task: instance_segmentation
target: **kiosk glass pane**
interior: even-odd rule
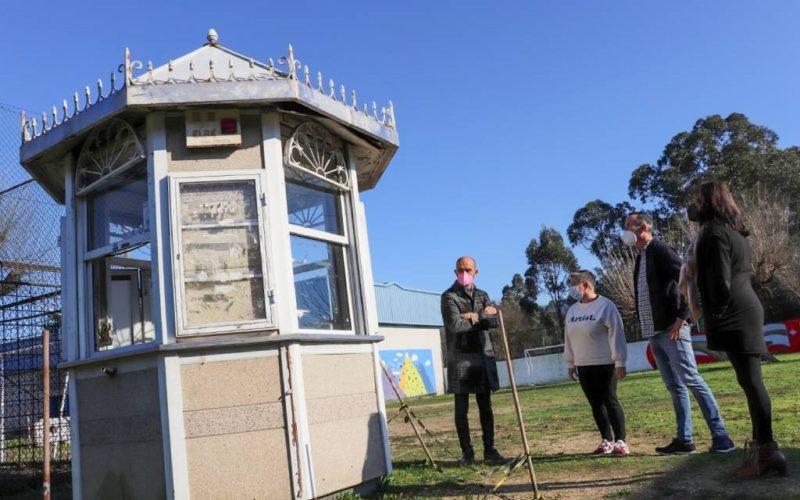
[[[295,235],[291,235],[292,258],[296,297],[296,305],[299,317],[300,328],[335,330],[349,330],[351,326],[347,292],[346,272],[344,262],[344,247],[334,244]]]
[[[145,244],[140,247],[128,250],[124,253],[95,259],[90,264],[92,273],[93,303],[94,349],[98,352],[153,341],[155,337],[155,330],[151,314],[151,297],[150,244]]]
[[[236,181],[181,183],[179,208],[180,224],[181,263],[184,287],[184,327],[195,327],[204,325],[262,320],[267,319],[258,213],[259,205],[255,181],[237,180]]]
[[[147,213],[148,199],[148,193],[146,171],[146,165],[142,164],[109,183],[101,189],[94,191],[87,196],[89,235],[88,248],[91,250],[122,242],[147,231],[148,227]]]
[[[286,182],[287,201],[290,224],[341,235],[343,234],[343,228],[341,212],[341,205],[339,199],[340,193],[293,182]]]

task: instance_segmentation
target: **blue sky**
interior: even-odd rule
[[[39,114],[117,69],[127,45],[135,58],[159,65],[201,46],[208,28],[215,27],[224,46],[258,59],[283,56],[290,41],[302,63],[358,91],[359,102],[394,100],[401,148],[375,190],[365,193],[375,279],[438,292],[450,285],[455,257],[465,253],[477,257],[480,273],[477,283],[497,299],[513,274],[527,269],[524,250],[544,224],[565,232],[576,210],[595,197],[614,203],[626,200],[629,173],[641,163],[655,162],[669,138],[708,114],[745,113],[752,121],[777,131],[783,146],[800,144],[800,31],[800,3],[792,1],[559,1],[252,2],[15,2],[5,6],[1,24],[5,40],[0,102]],[[585,250],[575,249],[582,267],[596,265]]]

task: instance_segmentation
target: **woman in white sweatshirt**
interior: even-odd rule
[[[594,275],[590,271],[582,270],[571,274],[571,286],[569,293],[577,301],[567,311],[565,323],[565,353],[569,379],[579,381],[589,403],[602,441],[593,453],[600,454],[629,455],[629,449],[625,441],[625,416],[616,394],[617,380],[621,380],[626,374],[625,367],[627,348],[621,317],[615,304],[595,291],[596,283]]]

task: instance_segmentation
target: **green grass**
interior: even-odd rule
[[[742,449],[725,455],[704,453],[711,441],[708,430],[693,398],[694,435],[699,454],[681,457],[661,457],[654,454],[653,446],[667,444],[675,432],[675,421],[669,396],[656,370],[630,374],[619,386],[618,395],[625,409],[628,440],[632,453],[629,458],[595,457],[588,454],[599,441],[588,404],[577,382],[520,388],[519,393],[528,439],[531,444],[534,466],[541,492],[548,498],[732,498],[800,498],[800,484],[797,480],[800,460],[800,354],[780,356],[781,363],[763,364],[764,377],[772,400],[774,433],[790,463],[790,477],[744,481],[733,478],[732,471],[743,459]],[[394,471],[376,496],[383,498],[491,497],[492,486],[503,477],[503,472],[487,466],[461,467],[456,464],[460,454],[452,421],[452,395],[409,401],[410,407],[434,435],[423,437],[442,468],[440,472],[425,464],[424,454],[409,426],[399,416],[389,422]],[[701,366],[701,372],[716,396],[731,437],[740,448],[750,436],[751,428],[745,399],[728,362]],[[497,448],[511,457],[523,451],[511,391],[505,390],[494,394]],[[526,471],[519,468],[497,492],[503,499],[530,496],[531,485]],[[480,455],[480,437],[476,406],[472,403],[470,417],[473,440]],[[390,418],[398,413],[398,405],[390,402],[386,408]]]
[[[44,448],[41,446],[35,446],[32,441],[26,438],[13,438],[5,440],[4,444],[5,450],[5,463],[41,463],[44,459]],[[65,457],[69,459],[71,452],[70,444],[62,442],[58,443],[59,457],[55,457],[55,451],[56,443],[51,443],[51,460],[56,460]]]

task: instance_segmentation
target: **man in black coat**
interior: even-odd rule
[[[478,270],[473,258],[466,256],[457,259],[455,272],[457,281],[441,295],[441,307],[448,353],[448,391],[455,395],[455,424],[462,453],[462,464],[471,465],[475,463],[474,451],[471,442],[468,420],[469,394],[475,394],[478,406],[484,447],[484,460],[491,464],[500,464],[508,461],[494,448],[494,421],[491,403],[491,392],[500,388],[492,343],[488,329],[498,327],[497,313],[486,292],[475,287],[473,282]]]
[[[731,452],[735,447],[727,432],[717,403],[712,392],[698,371],[691,339],[689,309],[678,287],[681,261],[675,250],[653,236],[653,219],[646,213],[632,213],[626,220],[622,238],[625,243],[638,249],[634,270],[635,303],[643,338],[648,339],[660,374],[671,396],[677,424],[676,436],[669,445],[655,448],[658,454],[665,455],[693,453],[697,450],[693,440],[693,428],[690,402],[688,392],[692,392],[704,417],[712,436],[711,452]]]

